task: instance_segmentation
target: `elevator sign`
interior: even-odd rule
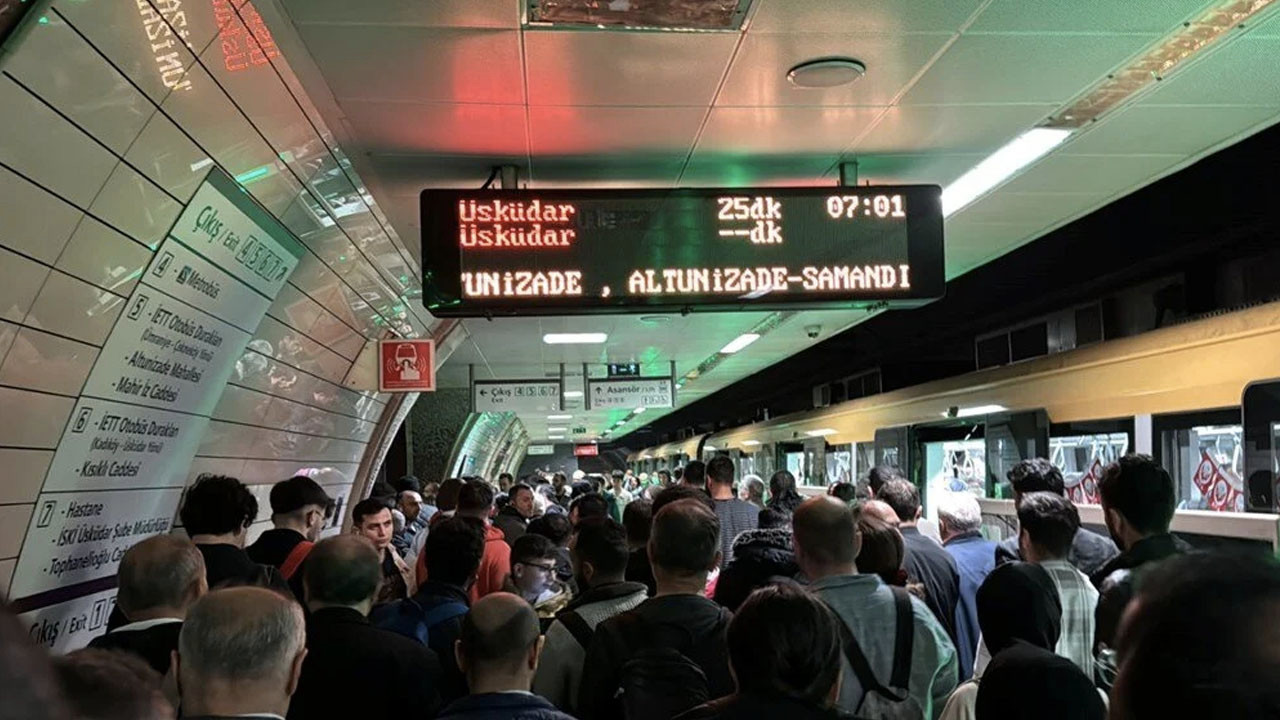
[[[430,392],[435,390],[435,354],[434,341],[429,339],[392,339],[380,341],[379,366],[379,392]]]

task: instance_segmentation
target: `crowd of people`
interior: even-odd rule
[[[738,478],[727,456],[643,478],[630,474],[475,478],[379,483],[350,510],[350,533],[334,533],[336,504],[313,479],[299,476],[276,483],[270,494],[272,528],[246,543],[259,508],[248,488],[234,477],[201,477],[187,491],[180,516],[185,533],[146,538],[126,550],[119,566],[116,608],[106,630],[85,648],[54,658],[34,645],[14,615],[0,612],[0,720],[218,718],[441,718],[471,720],[842,718],[931,720],[1280,718],[1280,695],[1272,681],[1280,659],[1271,613],[1280,610],[1280,569],[1270,556],[1195,552],[1168,531],[1176,503],[1173,481],[1152,458],[1132,454],[1104,469],[1099,485],[1107,537],[1083,527],[1057,468],[1042,458],[1020,462],[1008,475],[1018,518],[1017,533],[997,543],[984,537],[981,507],[967,492],[938,499],[936,524],[922,523],[919,491],[893,468],[875,467],[861,487],[843,483],[806,499],[789,472]]]

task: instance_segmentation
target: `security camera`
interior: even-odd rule
[[[805,327],[806,336],[811,339],[815,339],[820,336],[822,329],[822,325],[809,325]]]

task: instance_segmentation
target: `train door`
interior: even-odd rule
[[[1248,493],[1247,510],[1271,512],[1276,506],[1276,488],[1280,475],[1280,380],[1251,383],[1245,390],[1242,398],[1245,469]]]
[[[805,443],[795,442],[785,442],[777,444],[775,452],[776,458],[776,468],[789,471],[795,478],[798,485],[808,484],[810,465]]]
[[[874,454],[873,465],[878,466],[887,466],[896,467],[907,473],[910,467],[910,456],[911,446],[909,432],[910,428],[906,426],[901,427],[877,429],[874,436]]]

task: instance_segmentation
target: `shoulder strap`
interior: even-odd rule
[[[589,648],[594,632],[587,623],[576,611],[570,610],[560,613],[557,618],[567,630],[585,651]]]
[[[303,540],[294,546],[280,567],[280,571],[286,580],[291,580],[315,544],[311,541]]]
[[[894,586],[890,588],[894,594],[896,617],[895,642],[892,673],[890,683],[893,688],[908,688],[912,658],[913,633],[914,617],[909,594],[904,588]]]
[[[440,623],[460,616],[466,614],[469,610],[468,606],[461,602],[448,602],[435,606],[430,610],[425,612],[422,619],[422,625],[428,629]]]
[[[840,621],[845,633],[844,654],[852,669],[858,679],[864,694],[874,691],[888,698],[898,701],[906,699],[888,688],[884,687],[876,677],[851,630],[840,615],[833,609],[833,613]],[[895,677],[898,670],[897,652],[895,647],[895,662],[894,669]],[[895,607],[897,607],[897,595],[895,591]],[[909,660],[907,666],[909,671]]]

